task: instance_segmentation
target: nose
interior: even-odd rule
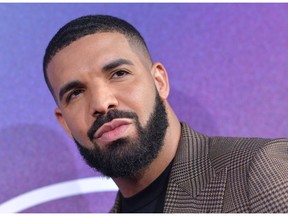
[[[95,88],[91,91],[90,106],[89,105],[91,115],[94,117],[100,114],[106,114],[109,110],[117,107],[118,105],[118,101],[115,95],[111,89],[108,88],[110,87],[101,86],[102,87],[98,86],[99,87]]]

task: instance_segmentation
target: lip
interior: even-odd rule
[[[98,139],[104,134],[114,130],[122,126],[132,124],[132,120],[131,119],[123,118],[117,118],[119,119],[114,119],[111,121],[102,125],[96,132],[94,136],[95,139]]]

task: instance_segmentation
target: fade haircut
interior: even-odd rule
[[[124,20],[112,16],[106,15],[89,15],[80,17],[69,22],[61,28],[59,30],[54,36],[49,43],[46,49],[45,54],[43,60],[43,69],[45,81],[50,91],[54,97],[55,101],[57,101],[54,94],[51,84],[48,78],[47,71],[47,67],[50,62],[55,55],[61,50],[69,45],[73,42],[83,37],[91,34],[109,32],[117,32],[123,34],[131,45],[132,42],[136,46],[149,61],[152,62],[150,54],[147,46],[143,38],[136,28]]]

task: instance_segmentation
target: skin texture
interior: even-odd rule
[[[50,62],[47,69],[48,77],[53,89],[58,107],[55,110],[55,114],[59,122],[69,136],[76,139],[80,144],[89,149],[93,148],[93,144],[87,135],[87,132],[99,114],[106,114],[109,110],[114,109],[125,111],[129,111],[137,113],[141,125],[145,126],[154,107],[156,91],[158,91],[160,97],[163,102],[167,112],[169,125],[164,140],[164,144],[157,158],[146,168],[132,178],[119,177],[113,179],[118,186],[124,197],[130,197],[143,189],[156,179],[172,160],[176,152],[178,143],[180,138],[180,123],[167,101],[169,90],[169,83],[167,73],[164,67],[161,63],[157,63],[151,64],[150,60],[133,46],[133,44],[129,43],[125,36],[119,33],[111,32],[109,33],[98,33],[82,37],[57,53]],[[127,130],[120,133],[120,136],[127,136],[134,139],[136,135],[136,129],[135,125],[132,121]],[[105,142],[100,142],[100,148],[106,148]],[[123,120],[129,122],[129,119]]]

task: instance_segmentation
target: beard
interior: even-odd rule
[[[153,110],[147,122],[145,128],[141,126],[138,116],[135,112],[127,112],[114,109],[109,111],[106,115],[99,115],[89,130],[87,134],[89,138],[94,144],[93,150],[84,147],[74,138],[75,143],[76,143],[80,153],[88,165],[100,172],[104,175],[110,177],[133,177],[152,162],[158,155],[162,147],[168,125],[168,120],[166,110],[157,90],[156,91],[156,96]],[[97,143],[93,141],[94,134],[103,124],[111,121],[117,118],[129,118],[134,120],[137,133],[135,138],[127,137],[121,138],[112,142],[108,143],[102,150]]]

